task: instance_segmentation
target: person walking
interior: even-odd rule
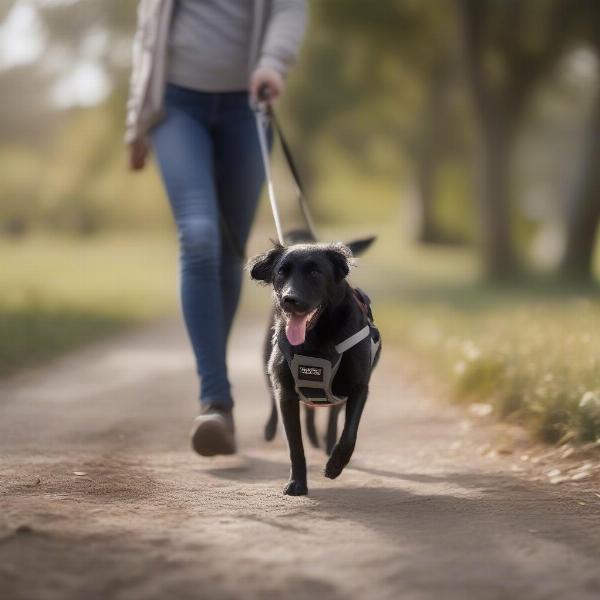
[[[130,169],[139,170],[145,166],[150,147],[155,153],[177,228],[180,248],[180,287],[182,311],[200,378],[200,412],[192,427],[192,447],[201,455],[231,454],[236,451],[232,393],[227,371],[226,346],[240,297],[244,250],[252,224],[264,178],[253,106],[261,89],[267,88],[270,102],[283,94],[286,74],[295,61],[304,35],[307,9],[305,0],[141,0],[138,7],[138,24],[133,46],[133,59],[125,138],[129,148]]]

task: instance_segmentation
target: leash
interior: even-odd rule
[[[267,131],[270,121],[270,110],[267,103],[264,101],[258,103],[255,109],[255,115],[260,149],[263,165],[270,204],[279,243],[283,246],[285,243],[278,206],[272,179],[267,138]]]
[[[273,109],[269,103],[269,86],[263,86],[259,92],[259,100],[254,109],[260,148],[269,198],[278,239],[281,245],[285,245],[284,233],[282,228],[280,215],[272,178],[267,138],[268,127],[272,124],[274,130],[279,139],[286,162],[296,186],[297,197],[302,215],[308,231],[314,240],[318,239],[312,217],[306,199],[300,176],[289,145]]]
[[[253,108],[255,115],[257,131],[261,156],[270,203],[278,240],[281,245],[286,244],[272,178],[267,133],[271,125],[279,139],[286,162],[295,184],[298,202],[306,227],[312,238],[316,241],[318,237],[306,198],[300,176],[289,145],[274,111],[269,102],[269,87],[264,85],[259,92],[259,101]],[[221,232],[241,262],[246,258],[244,248],[231,229],[221,210],[219,214]]]

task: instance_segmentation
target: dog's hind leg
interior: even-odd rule
[[[368,386],[364,385],[357,389],[348,400],[346,404],[345,423],[340,439],[333,449],[325,468],[325,476],[331,479],[338,477],[350,460],[355,447],[359,424],[368,393]]]
[[[291,466],[290,478],[284,489],[284,495],[307,495],[306,461],[304,453],[300,422],[300,408],[298,399],[282,390],[282,395],[280,399],[280,404],[285,431],[289,447]]]
[[[264,432],[264,436],[266,441],[272,441],[276,434],[278,421],[278,417],[276,401],[271,391],[271,411],[267,421],[265,425]]]
[[[325,449],[328,456],[330,455],[335,445],[337,438],[338,417],[341,407],[339,406],[332,406],[329,410],[328,421],[326,433],[325,438]]]
[[[317,433],[316,429],[315,418],[315,409],[311,408],[305,407],[305,423],[308,437],[310,442],[313,447],[318,448],[320,447]]]
[[[266,380],[271,402],[271,409],[270,414],[264,428],[264,436],[266,441],[271,441],[275,436],[277,430],[278,416],[276,401],[270,376],[268,372],[268,365],[272,351],[273,343],[272,339],[273,335],[272,329],[273,327],[273,315],[271,315],[263,347],[263,363],[265,367]]]

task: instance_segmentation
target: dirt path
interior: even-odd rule
[[[376,375],[353,463],[334,483],[320,476],[325,456],[310,450],[309,497],[287,498],[280,493],[288,471],[287,451],[281,435],[270,445],[260,439],[267,406],[257,350],[262,334],[261,328],[239,327],[232,355],[241,451],[237,457],[201,460],[188,450],[187,429],[194,414],[194,376],[183,333],[174,324],[163,324],[63,359],[51,366],[4,383],[0,389],[0,598],[52,599],[281,598],[337,599],[510,598],[600,598],[600,501],[590,484],[557,486],[531,481],[530,472],[516,472],[513,456],[489,460],[474,451],[490,434],[468,426],[460,412],[426,401],[424,394],[409,385],[394,355],[388,350]]]

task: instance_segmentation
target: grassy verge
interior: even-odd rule
[[[87,238],[58,238],[46,236],[35,236],[16,241],[0,240],[2,264],[0,271],[0,376],[25,366],[31,365],[87,342],[172,311],[176,305],[175,266],[176,245],[171,238],[155,236],[111,235]]]
[[[572,289],[555,282],[530,281],[507,287],[484,285],[479,281],[476,258],[471,250],[455,247],[419,248],[401,243],[399,230],[379,227],[379,240],[362,260],[352,279],[373,297],[376,316],[387,345],[396,344],[416,357],[423,370],[435,374],[456,401],[484,403],[496,416],[526,425],[537,436],[552,443],[568,435],[584,441],[600,438],[600,295],[596,289]],[[86,239],[35,237],[16,242],[0,241],[0,376],[116,331],[176,310],[176,245],[170,237],[113,235]],[[247,316],[265,317],[268,292],[246,283],[244,305]],[[269,231],[255,231],[250,252],[264,249]],[[323,232],[323,237],[351,239],[353,234],[336,232]],[[377,228],[362,226],[356,235],[377,232]]]
[[[548,442],[556,442],[567,437],[592,442],[600,437],[600,295],[597,289],[574,289],[555,281],[529,280],[510,286],[485,285],[478,280],[475,257],[469,250],[448,247],[421,249],[405,246],[384,234],[379,243],[363,261],[363,266],[356,272],[355,280],[371,290],[375,300],[376,315],[388,343],[396,343],[416,357],[424,369],[432,373],[447,386],[448,393],[455,401],[483,403],[482,409],[491,411],[499,417],[526,425],[538,437]]]

